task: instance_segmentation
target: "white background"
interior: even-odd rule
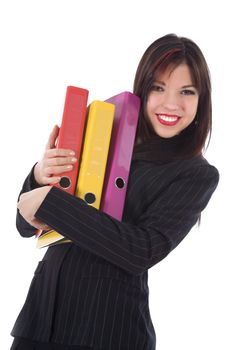
[[[0,346],[3,350],[9,349],[12,340],[9,333],[22,306],[35,268],[45,251],[36,249],[34,238],[24,239],[19,236],[15,227],[15,217],[17,196],[23,181],[32,166],[41,156],[50,131],[55,123],[60,124],[63,108],[66,86],[73,85],[86,88],[90,91],[89,102],[95,99],[103,100],[122,91],[131,90],[138,61],[149,44],[157,38],[168,33],[173,33],[193,39],[201,48],[208,62],[212,77],[213,95],[213,132],[211,144],[206,154],[207,159],[219,169],[221,178],[218,188],[203,215],[200,229],[195,227],[176,250],[149,272],[150,302],[151,314],[157,335],[157,350],[233,350],[232,329],[233,308],[232,267],[232,194],[232,130],[233,126],[232,101],[232,68],[233,64],[232,35],[232,12],[228,1],[211,2],[183,1],[150,1],[72,0],[58,1],[9,0],[0,2],[0,64],[1,172],[1,251]]]

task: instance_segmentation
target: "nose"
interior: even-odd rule
[[[173,110],[171,111],[178,110],[180,106],[179,99],[179,98],[175,92],[167,91],[164,95],[163,103],[163,107],[167,109],[168,110]]]

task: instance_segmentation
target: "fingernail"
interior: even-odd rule
[[[76,162],[78,160],[76,158],[72,158],[71,160],[72,162]]]
[[[74,156],[76,154],[74,153],[76,152],[72,151],[71,150],[70,155]]]

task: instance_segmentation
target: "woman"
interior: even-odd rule
[[[35,228],[44,229],[50,227],[58,231],[73,242],[50,247],[37,268],[24,306],[11,333],[15,338],[12,349],[24,350],[29,349],[114,349],[150,350],[155,349],[155,334],[148,306],[147,270],[166,257],[183,239],[200,218],[201,211],[205,208],[218,183],[218,171],[205,160],[202,153],[207,138],[211,131],[211,88],[207,65],[202,53],[196,44],[190,40],[172,35],[167,35],[152,43],[143,56],[137,69],[134,86],[134,93],[140,97],[142,103],[122,223],[88,205],[84,201],[48,184],[59,182],[59,174],[72,165],[75,160],[70,150],[55,149],[55,144],[59,129],[55,127],[49,139],[46,151],[41,161],[37,163],[25,181],[18,204],[17,227],[21,235],[25,237],[34,236]]]

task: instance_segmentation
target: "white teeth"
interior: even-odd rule
[[[177,117],[171,117],[163,115],[159,115],[159,118],[167,122],[173,122],[177,120],[179,118]]]

